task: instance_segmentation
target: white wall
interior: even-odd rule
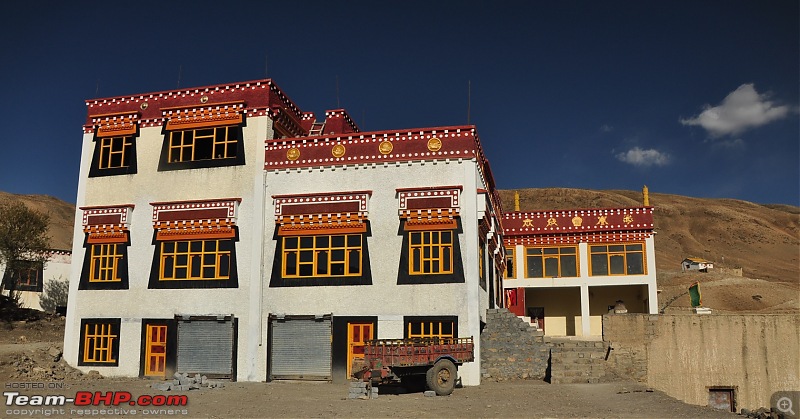
[[[367,238],[373,285],[294,287],[264,288],[264,316],[270,313],[293,314],[332,314],[336,316],[378,316],[380,338],[403,338],[403,316],[429,316],[454,315],[459,317],[458,331],[461,337],[474,336],[478,344],[480,309],[488,299],[488,294],[479,287],[477,265],[477,197],[475,180],[476,164],[473,160],[453,160],[448,161],[404,163],[380,165],[340,166],[335,168],[267,171],[267,206],[264,236],[265,263],[263,283],[269,284],[272,270],[271,264],[277,244],[272,238],[275,232],[274,203],[269,197],[273,195],[338,192],[371,190],[372,194],[368,201],[369,220],[372,236]],[[418,285],[397,285],[397,276],[403,237],[400,233],[399,200],[396,192],[397,188],[419,188],[463,185],[460,201],[463,233],[459,237],[466,283],[428,284]],[[463,366],[460,372],[465,385],[479,384],[479,366]]]
[[[257,342],[250,341],[244,330],[259,329],[259,317],[252,319],[250,299],[260,297],[250,289],[253,283],[260,284],[261,232],[252,228],[263,220],[263,193],[264,141],[270,133],[271,121],[266,117],[249,117],[243,131],[246,165],[238,166],[180,170],[159,172],[158,167],[164,136],[161,126],[142,128],[136,140],[137,174],[87,178],[94,146],[92,134],[84,134],[73,242],[73,261],[70,276],[70,297],[65,335],[64,357],[71,365],[77,366],[81,318],[122,318],[119,367],[77,367],[85,371],[93,369],[110,376],[135,376],[139,375],[141,327],[142,318],[172,319],[176,314],[203,315],[232,314],[239,319],[238,372],[239,377],[252,377],[252,353]],[[239,241],[235,243],[237,256],[238,288],[208,289],[147,289],[155,248],[153,243],[152,202],[215,199],[242,198],[238,210]],[[85,253],[81,206],[113,206],[133,203],[129,220],[131,245],[128,249],[129,290],[77,290]]]

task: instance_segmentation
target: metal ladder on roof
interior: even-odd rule
[[[322,135],[324,129],[325,123],[326,122],[314,122],[310,128],[309,131],[309,136],[315,136]]]

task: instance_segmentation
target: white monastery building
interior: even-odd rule
[[[319,122],[313,113],[302,112],[271,79],[90,100],[83,135],[64,355],[66,360],[84,371],[96,370],[105,376],[171,377],[174,372],[198,373],[244,381],[295,379],[344,381],[363,356],[363,341],[374,338],[475,337],[476,359],[458,370],[464,385],[478,385],[480,378],[480,331],[488,308],[503,306],[502,277],[506,260],[501,237],[501,207],[491,172],[474,125],[361,132],[344,109],[328,110]],[[635,283],[647,288],[654,269]],[[608,277],[606,283],[618,285],[617,277]]]

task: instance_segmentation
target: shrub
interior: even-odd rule
[[[44,291],[40,299],[40,304],[43,310],[51,313],[55,313],[59,307],[66,307],[68,299],[69,285],[69,281],[60,278],[58,279],[54,279],[45,283],[44,287]]]

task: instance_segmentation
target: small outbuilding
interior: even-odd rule
[[[713,269],[713,262],[704,259],[698,258],[687,258],[682,261],[682,271],[693,271],[708,272],[709,269]]]

